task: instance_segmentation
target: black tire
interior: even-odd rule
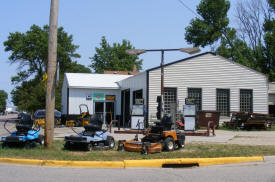
[[[86,146],[86,151],[91,151],[92,149],[92,144],[90,143],[89,142]]]
[[[183,140],[178,140],[177,142],[178,148],[184,148],[185,144],[185,141]]]
[[[173,151],[175,147],[175,144],[173,138],[169,137],[167,137],[164,141],[164,149],[168,151]]]
[[[25,144],[25,149],[27,149],[27,150],[31,148],[31,142],[27,141]]]
[[[123,143],[122,142],[124,141],[118,141],[118,144],[117,151],[125,151],[125,149]]]
[[[7,148],[8,147],[6,143],[4,143],[6,142],[2,143],[2,149]]]
[[[38,142],[40,145],[44,145],[44,136],[43,135],[39,135],[38,138]]]
[[[145,147],[143,147],[141,151],[141,154],[148,155],[148,149]]]
[[[105,146],[108,146],[110,148],[108,149],[113,149],[115,146],[115,142],[113,137],[111,136],[107,136],[107,138],[105,142]]]
[[[64,147],[65,150],[69,150],[71,147],[71,146],[70,142],[65,142]]]

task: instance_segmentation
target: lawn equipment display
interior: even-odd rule
[[[85,130],[81,132],[76,135],[65,136],[64,141],[65,139],[64,149],[84,149],[88,151],[92,150],[93,149],[110,149],[114,148],[115,144],[114,138],[112,136],[108,136],[111,134],[107,130],[103,130],[102,127],[103,122],[102,121],[102,117],[99,115],[94,114],[91,118],[89,123],[87,125],[83,125]]]
[[[78,119],[74,120],[70,120],[66,121],[66,124],[64,125],[71,127],[75,126],[75,127],[88,125],[89,122],[91,118],[91,116],[89,112],[88,106],[85,104],[80,104],[79,107],[80,113],[80,117]]]
[[[149,130],[147,130],[145,136],[139,142],[137,137],[137,135],[133,141],[130,141],[120,140],[118,144],[118,150],[132,151],[136,152],[140,152],[143,154],[153,153],[157,153],[162,151],[164,150],[168,151],[172,151],[176,148],[183,148],[185,143],[185,135],[179,132],[181,131],[177,130],[172,130],[172,125],[173,123],[171,117],[165,116],[164,116],[161,121],[162,122],[158,123]]]
[[[8,120],[4,123],[4,127],[10,134],[10,136],[2,136],[1,139],[2,144],[2,148],[13,146],[25,146],[26,149],[36,146],[37,143],[42,144],[40,145],[44,144],[44,136],[40,134],[40,128],[37,124],[33,126],[33,121],[30,115],[26,114],[21,114],[19,119],[16,124],[16,131],[12,132],[9,131],[6,127]]]
[[[45,109],[40,109],[42,110],[37,110],[34,115],[35,122],[35,126],[36,125],[40,126],[44,128],[45,126],[45,113],[46,113]],[[54,113],[54,120],[55,120],[54,122],[55,126],[60,125],[61,125],[61,112],[57,110],[55,110]]]

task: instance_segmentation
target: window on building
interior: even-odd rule
[[[216,107],[217,111],[219,111],[221,116],[230,116],[230,90],[228,89],[217,89],[216,94]]]
[[[193,100],[194,104],[196,104],[198,110],[201,110],[202,108],[202,89],[200,88],[188,88],[188,99]]]
[[[136,99],[142,99],[143,97],[143,90],[142,89],[140,90],[133,91],[133,104],[137,104],[136,101]]]
[[[171,112],[170,104],[174,103],[175,105],[177,102],[177,88],[164,88],[164,113],[166,114],[170,114]]]
[[[240,92],[240,111],[243,112],[253,112],[253,90],[247,89],[241,89]]]

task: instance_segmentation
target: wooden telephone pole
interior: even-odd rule
[[[58,11],[58,1],[60,0],[51,0],[50,19],[49,31],[48,46],[48,55],[47,76],[47,82],[46,103],[46,111],[45,132],[45,144],[46,148],[48,148],[52,147],[53,143],[54,127],[54,120],[55,98],[55,76],[56,72],[57,52],[57,33]]]

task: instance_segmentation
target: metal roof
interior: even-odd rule
[[[116,83],[119,81],[127,78],[133,76],[131,75],[127,75],[107,74],[103,74],[83,73],[65,73],[65,77],[68,85],[68,88],[88,88],[107,89],[118,89],[120,88],[118,84]]]

